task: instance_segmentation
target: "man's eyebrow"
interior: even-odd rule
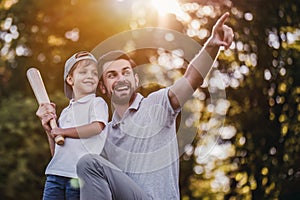
[[[108,70],[110,71],[106,71],[105,74],[114,73],[117,71],[115,70]]]
[[[128,66],[124,66],[126,67],[122,68],[123,71],[128,69],[132,69]]]
[[[124,66],[121,70],[123,71],[129,69],[133,69],[129,66]],[[105,73],[110,73],[118,71],[116,70],[110,70]]]

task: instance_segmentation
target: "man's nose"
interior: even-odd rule
[[[118,81],[125,81],[125,76],[121,74],[118,76]]]

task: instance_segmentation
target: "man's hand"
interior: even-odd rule
[[[225,22],[229,16],[229,13],[227,12],[221,16],[213,27],[211,37],[208,39],[207,46],[210,46],[214,47],[219,46],[224,46],[226,50],[227,49],[229,48],[233,40],[234,34],[232,28],[228,27],[230,26],[225,25]]]
[[[55,105],[54,103],[44,103],[46,104],[41,104],[36,112],[36,115],[40,118],[42,125],[46,132],[50,133],[51,132],[51,128],[49,124],[50,120],[53,119],[57,120]]]

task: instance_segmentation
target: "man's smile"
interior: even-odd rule
[[[129,90],[130,87],[128,86],[123,85],[125,86],[117,86],[113,89],[116,91],[120,91]]]
[[[128,83],[122,82],[121,83],[117,83],[114,87],[113,90],[117,92],[120,92],[130,90],[130,86],[132,86]]]

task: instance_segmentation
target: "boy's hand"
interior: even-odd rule
[[[228,27],[230,26],[225,25],[225,22],[229,16],[229,13],[227,12],[221,16],[213,27],[211,36],[208,40],[208,46],[224,46],[226,50],[227,49],[229,48],[233,40],[234,34],[232,28]]]
[[[51,131],[51,137],[55,138],[57,136],[61,136],[66,137],[64,135],[65,129],[64,129],[57,127],[58,128],[53,128]]]
[[[36,112],[36,115],[40,118],[42,125],[46,132],[50,133],[51,132],[51,128],[49,124],[50,120],[53,119],[57,120],[55,105],[54,103],[45,103],[41,104]]]

